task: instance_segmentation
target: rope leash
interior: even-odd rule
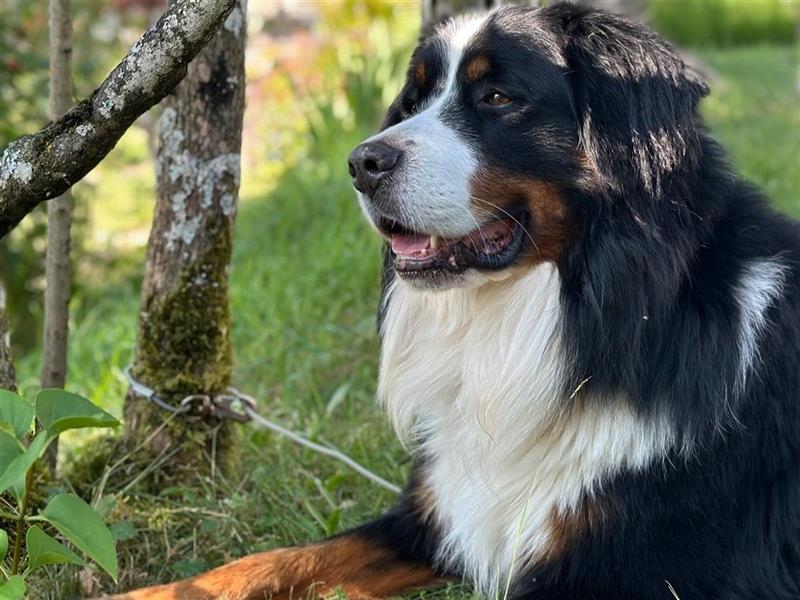
[[[130,365],[123,372],[134,394],[146,399],[162,409],[174,414],[196,419],[205,419],[212,417],[231,420],[242,423],[251,421],[300,445],[315,452],[339,461],[372,482],[397,494],[401,493],[401,488],[382,478],[339,450],[313,442],[305,437],[282,426],[261,415],[257,409],[257,404],[254,398],[232,387],[227,388],[226,393],[214,395],[206,394],[191,394],[184,397],[177,405],[169,403],[154,390],[141,382],[134,377]]]

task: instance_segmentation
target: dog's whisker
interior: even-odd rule
[[[488,200],[472,195],[471,194],[469,199],[486,204],[498,210],[506,215],[520,227],[525,235],[531,242],[536,250],[537,254],[541,257],[541,253],[533,237],[527,229],[515,216],[496,204]],[[485,211],[490,215],[491,215],[491,211]]]
[[[476,228],[480,236],[485,249],[488,251],[488,242],[485,237],[481,227],[475,217],[469,209],[468,207],[464,209],[476,226]]]

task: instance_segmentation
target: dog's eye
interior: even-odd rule
[[[492,90],[482,99],[482,103],[492,106],[501,106],[506,105],[512,102],[511,99],[500,92],[496,90]]]

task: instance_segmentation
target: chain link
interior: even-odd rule
[[[212,417],[240,422],[247,422],[251,420],[248,409],[254,410],[256,406],[254,399],[229,386],[225,393],[213,395],[202,393],[190,394],[181,399],[178,404],[170,403],[153,389],[138,381],[133,375],[130,365],[123,372],[132,390],[136,395],[146,399],[162,409],[177,415],[185,415],[190,418],[207,419]]]

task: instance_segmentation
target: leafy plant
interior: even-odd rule
[[[0,513],[3,524],[0,530],[0,599],[5,600],[18,600],[24,597],[26,590],[25,581],[29,574],[46,565],[57,564],[85,565],[84,560],[75,552],[44,530],[40,524],[56,531],[68,542],[117,580],[117,558],[113,537],[100,517],[91,506],[74,494],[62,493],[53,497],[37,515],[28,514],[34,467],[52,441],[64,431],[81,428],[115,427],[120,424],[115,418],[79,395],[55,389],[47,389],[39,392],[33,405],[17,394],[7,390],[0,390],[0,494],[7,496]]]

